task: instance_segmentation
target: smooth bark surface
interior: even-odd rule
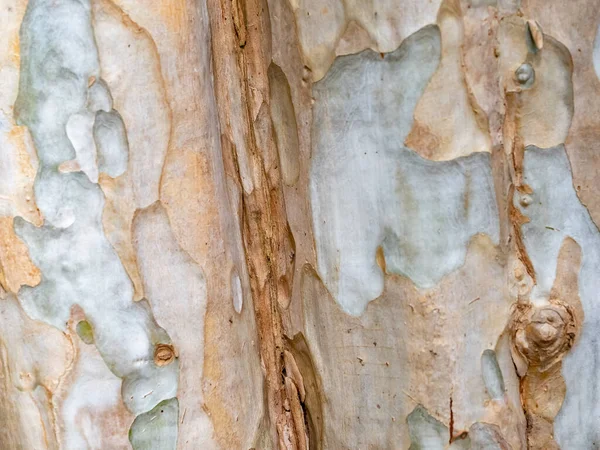
[[[0,439],[1,449],[501,449],[592,449],[600,446],[599,349],[600,303],[600,204],[596,192],[600,182],[600,6],[597,0],[160,0],[0,0]]]

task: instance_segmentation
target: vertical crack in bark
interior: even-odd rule
[[[449,401],[450,416],[449,427],[449,444],[453,443],[454,438],[453,433],[454,435],[454,420],[453,405],[453,401],[452,394],[450,394]]]
[[[288,371],[284,371],[284,330],[282,322],[282,310],[288,302],[279,298],[284,292],[278,288],[279,280],[286,276],[294,255],[286,214],[279,166],[269,167],[266,156],[275,146],[272,132],[267,140],[259,139],[257,125],[262,118],[258,111],[269,99],[268,68],[270,64],[270,32],[266,2],[254,0],[236,2],[213,0],[209,4],[213,34],[213,56],[215,81],[221,126],[225,136],[231,135],[231,156],[241,181],[252,188],[243,190],[241,214],[242,232],[259,340],[260,353],[264,369],[271,438],[283,449],[303,450],[309,447],[301,398],[304,387],[300,386],[288,354]],[[243,138],[236,134],[235,121],[240,121],[243,132]],[[221,70],[229,75],[220,77]],[[231,95],[239,95],[241,99],[234,99]],[[267,126],[272,127],[269,117]],[[245,174],[241,169],[250,169]],[[250,184],[246,180],[250,173]]]
[[[517,131],[519,127],[518,103],[519,103],[518,93],[512,92],[505,92],[506,102],[506,113],[504,125],[504,142],[506,153],[510,158],[510,173],[511,179],[508,194],[508,206],[509,212],[508,216],[510,220],[516,255],[523,265],[527,273],[534,283],[536,280],[535,271],[524,244],[521,230],[521,226],[530,221],[514,205],[515,192],[526,194],[531,194],[531,188],[523,183],[523,170],[524,144]]]

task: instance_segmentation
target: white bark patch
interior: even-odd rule
[[[241,313],[243,305],[243,295],[241,281],[237,273],[232,271],[231,283],[231,287],[233,300],[233,304],[235,311],[239,314]]]
[[[127,136],[124,123],[119,113],[114,110],[107,112],[100,110],[95,114],[95,121],[93,125],[93,134],[97,149],[98,155],[98,166],[99,170],[114,178],[123,174],[127,169],[129,152]]]
[[[383,57],[371,51],[338,58],[326,78],[314,86],[313,158],[310,184],[311,200],[317,250],[318,272],[332,295],[347,313],[360,315],[368,302],[379,296],[383,289],[383,273],[376,261],[377,247],[383,246],[387,271],[408,276],[421,288],[433,287],[443,276],[463,265],[469,240],[478,233],[488,234],[494,242],[498,241],[498,219],[489,154],[478,153],[451,161],[429,162],[402,145],[411,128],[414,109],[438,63],[440,55],[439,30],[434,26],[428,26],[408,38],[398,50]]]
[[[92,132],[94,127],[95,113],[86,111],[86,112],[73,114],[69,119],[66,125],[66,129],[67,135],[75,151],[78,165],[77,169],[85,173],[93,183],[98,183],[98,178],[97,151]]]
[[[44,218],[44,225],[38,228],[19,218],[15,218],[15,230],[28,246],[32,259],[42,272],[42,282],[34,288],[21,288],[19,297],[24,308],[31,317],[64,329],[73,305],[80,305],[94,331],[95,344],[110,370],[123,380],[122,393],[125,404],[135,414],[145,413],[162,401],[175,397],[177,390],[179,365],[177,361],[160,367],[154,363],[155,346],[172,344],[169,335],[154,321],[148,302],[134,303],[132,285],[118,257],[104,234],[101,220],[104,204],[104,197],[100,188],[81,172],[60,173],[57,166],[75,157],[75,152],[65,130],[69,117],[86,111],[89,81],[99,76],[98,59],[91,22],[91,9],[89,1],[57,0],[31,0],[21,27],[21,76],[16,107],[19,121],[30,129],[41,164],[35,182],[35,193],[39,208]]]
[[[536,273],[537,285],[532,293],[532,300],[538,304],[546,302],[555,279],[558,255],[564,239],[570,235],[579,245],[583,253],[579,279],[579,292],[584,312],[584,323],[578,342],[563,359],[562,373],[567,386],[565,399],[561,409],[554,422],[555,438],[562,449],[593,448],[600,440],[600,394],[596,388],[600,347],[597,336],[597,331],[600,324],[600,235],[586,208],[580,202],[573,185],[571,170],[564,145],[546,149],[527,147],[524,160],[524,182],[533,189],[532,203],[525,207],[519,206],[521,212],[531,220],[522,226],[524,243]],[[515,205],[519,205],[518,195],[514,199]]]

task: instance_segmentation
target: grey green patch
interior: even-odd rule
[[[494,351],[487,348],[483,353],[481,359],[482,376],[488,393],[492,399],[503,399],[505,392],[505,386],[503,376]]]
[[[502,450],[510,447],[501,434],[500,429],[497,425],[479,422],[477,422],[470,427],[469,434],[471,441],[471,445],[470,450]]]
[[[407,417],[407,421],[411,443],[409,450],[444,450],[449,440],[449,432],[447,427],[442,423],[430,415],[426,409],[421,405],[417,405],[413,411]]]
[[[129,432],[129,439],[134,450],[172,450],[176,449],[178,429],[178,415],[179,407],[177,398],[172,398],[159,403],[155,408],[143,414],[138,415],[134,421]]]
[[[384,275],[376,260],[377,248],[383,248],[387,272],[407,276],[420,288],[433,288],[444,276],[463,266],[470,240],[478,234],[487,234],[495,244],[499,242],[499,221],[489,153],[478,153],[448,161],[433,161],[425,159],[404,144],[413,126],[414,111],[438,65],[441,49],[440,33],[436,26],[426,26],[405,39],[397,50],[383,55],[370,50],[337,58],[326,76],[313,86],[314,108],[312,136],[313,148],[310,176],[310,198],[315,236],[318,272],[325,285],[345,312],[356,316],[362,314],[368,302],[380,296],[384,287]]]

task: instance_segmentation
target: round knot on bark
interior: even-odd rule
[[[173,346],[169,344],[159,344],[155,347],[154,356],[154,361],[157,366],[164,366],[172,363],[176,356],[175,350]]]
[[[538,307],[527,305],[517,309],[513,316],[512,327],[513,355],[518,354],[527,366],[534,367],[543,372],[547,370],[562,359],[563,355],[572,347],[575,337],[576,326],[573,314],[569,307],[562,304],[557,303],[546,306]]]
[[[523,63],[516,69],[515,74],[516,79],[519,84],[524,88],[528,88],[532,86],[535,80],[535,72],[531,64],[527,63]]]

